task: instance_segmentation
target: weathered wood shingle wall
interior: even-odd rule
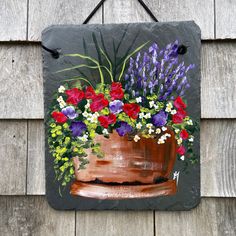
[[[80,24],[93,9],[99,1],[95,0],[0,0],[0,97],[0,140],[0,235],[82,235],[88,236],[97,235],[117,235],[121,236],[132,235],[148,236],[161,235],[236,235],[236,94],[236,26],[235,22],[236,6],[236,0],[148,0],[144,1],[151,9],[156,17],[161,21],[189,20],[193,19],[198,23],[202,31],[202,66],[201,101],[202,105],[201,140],[201,193],[203,197],[202,202],[199,207],[189,212],[90,212],[57,212],[49,207],[44,196],[45,192],[44,167],[43,106],[42,70],[40,41],[42,29],[51,24]],[[103,6],[92,19],[90,23],[112,23],[152,21],[137,0],[107,0]]]

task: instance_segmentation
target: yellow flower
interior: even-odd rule
[[[58,125],[54,128],[57,130],[61,130],[62,128],[62,126]]]
[[[95,138],[96,135],[95,130],[91,130],[90,132],[90,136],[92,139]]]
[[[64,143],[67,144],[70,142],[70,137],[66,137]]]
[[[61,131],[57,131],[56,134],[58,135],[62,135],[62,132]]]
[[[51,133],[53,134],[51,135],[53,138],[57,136],[56,135],[55,133]]]
[[[51,123],[50,126],[51,127],[53,128],[57,126],[56,125],[55,123]]]
[[[64,129],[66,129],[70,126],[66,123],[64,123],[63,126]]]

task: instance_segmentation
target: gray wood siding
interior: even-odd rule
[[[236,0],[144,0],[159,21],[194,20],[199,25],[202,31],[202,66],[201,99],[201,193],[203,197],[200,205],[191,211],[185,212],[159,212],[147,211],[127,212],[121,211],[117,212],[109,211],[100,212],[94,211],[77,212],[73,211],[56,211],[49,206],[45,196],[36,196],[45,194],[44,163],[43,96],[42,62],[40,42],[42,29],[53,24],[81,24],[100,0],[73,0],[69,1],[57,0],[52,1],[42,0],[0,0],[0,95],[0,142],[0,235],[8,236],[29,235],[64,235],[91,236],[95,235],[114,236],[144,235],[149,236],[167,235],[182,236],[225,236],[236,236],[236,230],[236,124],[236,71],[235,67],[236,55],[236,26],[235,22],[236,8]],[[136,0],[107,0],[95,15],[89,23],[114,23],[151,21],[150,17]]]

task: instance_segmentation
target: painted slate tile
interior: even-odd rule
[[[45,132],[46,193],[47,198],[51,206],[57,209],[147,209],[170,210],[186,210],[194,207],[199,203],[200,195],[199,123],[200,119],[200,29],[194,22],[176,22],[174,23],[145,23],[123,24],[67,26],[53,26],[45,29],[42,36],[44,48],[43,54],[44,78]]]

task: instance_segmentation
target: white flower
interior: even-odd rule
[[[179,158],[183,161],[185,160],[185,156],[183,155]]]
[[[85,109],[88,109],[90,106],[89,100],[87,100],[87,104],[85,105]]]
[[[88,117],[89,115],[89,113],[85,111],[86,112],[84,112],[81,114],[85,117]]]
[[[182,142],[182,138],[178,138],[180,139],[177,139],[177,143],[179,146]]]
[[[150,109],[151,108],[154,107],[155,103],[154,101],[150,101],[149,104]]]
[[[151,129],[153,125],[151,123],[147,123],[149,124],[146,124],[146,127],[149,129]]]
[[[166,140],[167,138],[167,136],[165,134],[161,136],[162,141],[163,140]]]
[[[60,93],[64,93],[65,91],[65,87],[64,86],[60,86],[58,89],[59,94]]]
[[[156,110],[160,107],[156,104],[154,104],[155,111]]]
[[[95,111],[94,116],[98,118],[99,117],[99,113],[97,111],[96,113]]]
[[[93,123],[97,123],[97,117],[96,116],[92,116],[91,121]]]
[[[161,129],[159,128],[156,129],[156,134],[160,134],[161,133]]]
[[[140,140],[140,137],[137,135],[134,136],[134,141],[137,142]]]
[[[63,101],[59,102],[59,104],[60,108],[64,108],[67,104],[66,105],[65,101]]]
[[[188,139],[190,140],[188,141],[193,142],[194,140],[194,138],[192,137]]]
[[[167,137],[171,137],[171,134],[170,133],[166,133],[165,136]]]
[[[139,103],[143,102],[142,101],[142,97],[138,97],[137,99],[136,97],[136,102]]]
[[[167,112],[171,112],[171,110],[173,107],[172,103],[169,102],[166,106],[165,112],[166,111]]]
[[[160,144],[164,144],[166,142],[162,139],[164,138],[159,138],[157,143]]]
[[[109,133],[107,129],[103,129],[102,133],[105,135],[108,135]]]
[[[81,137],[79,137],[80,140],[84,142],[88,141],[88,136],[89,135],[85,134]]]
[[[59,96],[57,99],[57,100],[59,104],[60,108],[64,108],[66,106],[66,102],[64,100],[62,96]]]
[[[142,125],[140,122],[136,124],[136,128],[139,129],[141,129]]]
[[[146,113],[146,115],[144,115],[145,120],[146,119],[151,118],[151,114],[150,113]]]
[[[57,99],[57,100],[59,103],[63,101],[64,101],[63,97],[61,96],[60,95]]]
[[[179,133],[180,130],[179,129],[175,129],[175,133]]]
[[[162,127],[162,131],[166,131],[168,129],[166,127]]]
[[[148,131],[149,134],[151,134],[155,131],[154,130],[150,128]]]
[[[171,109],[171,114],[174,115],[178,112],[174,109],[172,111]]]
[[[141,120],[144,116],[144,113],[142,111],[139,115],[139,117]]]
[[[191,119],[186,122],[188,125],[193,125],[193,123]]]
[[[94,113],[93,115],[89,114],[89,116],[88,114],[89,118],[86,118],[92,123],[97,123],[97,115]]]

